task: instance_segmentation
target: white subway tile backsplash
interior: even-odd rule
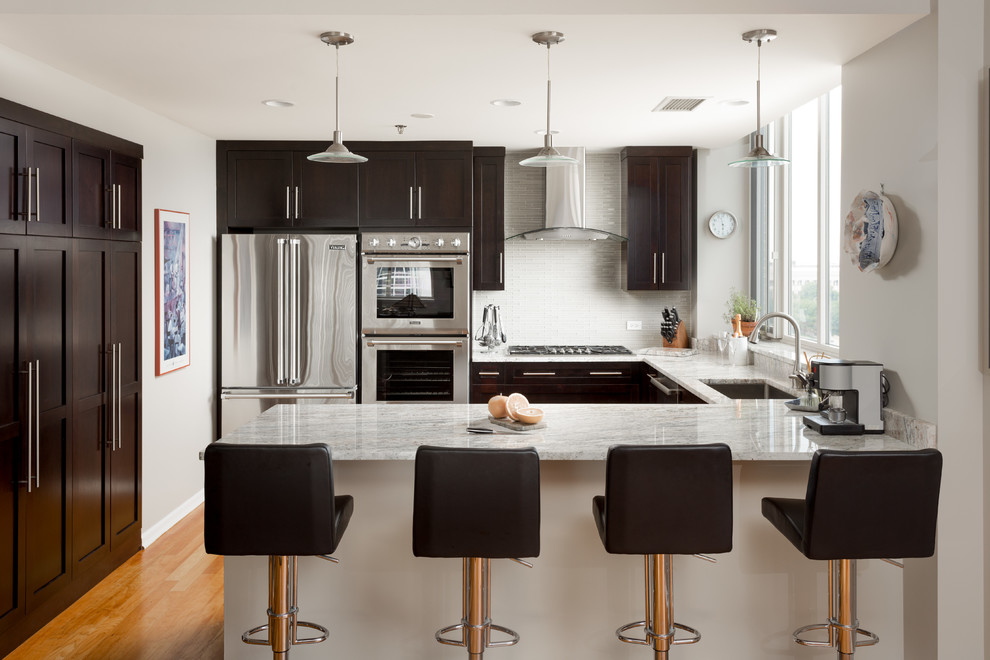
[[[692,318],[690,291],[668,292],[625,291],[621,289],[620,243],[610,241],[567,242],[563,241],[530,241],[515,239],[505,244],[505,292],[474,292],[473,327],[479,328],[485,304],[499,304],[503,326],[510,344],[619,344],[635,349],[661,345],[660,332],[663,307],[676,307],[683,319]],[[542,169],[520,167],[517,162],[533,154],[534,150],[506,153],[505,211],[506,237],[541,227],[544,221],[544,173]],[[586,226],[620,234],[619,153],[587,154],[586,165]],[[643,330],[626,330],[626,320],[643,321]]]

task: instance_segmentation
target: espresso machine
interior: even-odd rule
[[[804,416],[803,421],[806,426],[824,435],[857,435],[867,433],[883,433],[882,407],[886,389],[882,364],[869,361],[834,359],[811,360],[811,371],[808,386],[820,390],[822,403],[820,413]]]

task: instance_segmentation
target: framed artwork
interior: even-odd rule
[[[156,306],[156,375],[161,375],[190,365],[189,307],[189,213],[155,209]]]

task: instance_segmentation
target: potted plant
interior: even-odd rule
[[[723,319],[732,326],[734,318],[737,314],[741,316],[741,324],[740,330],[743,336],[748,337],[752,331],[759,316],[759,308],[756,300],[732,287],[726,304],[727,308],[727,312],[723,315]]]

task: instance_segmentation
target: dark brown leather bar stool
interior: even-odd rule
[[[644,554],[646,581],[646,618],[617,628],[616,634],[620,641],[651,646],[655,660],[666,660],[672,645],[697,643],[701,636],[696,629],[674,622],[672,600],[672,554],[690,554],[714,562],[707,554],[729,552],[732,547],[732,460],[730,448],[724,444],[654,446],[623,445],[611,447],[607,455],[605,495],[593,497],[593,516],[606,551],[613,554]],[[644,638],[627,637],[624,633],[635,628],[644,628]],[[676,628],[689,633],[689,637],[675,639]]]
[[[206,553],[220,555],[269,555],[269,595],[268,622],[242,634],[243,643],[271,646],[274,660],[287,659],[292,645],[320,643],[330,635],[326,627],[297,619],[297,557],[310,555],[337,562],[330,554],[336,550],[353,512],[352,496],[334,494],[331,453],[327,444],[289,445],[246,445],[214,443],[205,449],[205,508],[204,531]],[[317,636],[300,639],[297,634],[298,626],[316,630]],[[261,639],[252,636],[265,631],[269,637]]]
[[[508,558],[528,566],[533,566],[516,558],[538,556],[540,551],[540,471],[538,454],[533,448],[515,449],[475,449],[420,446],[417,451],[415,467],[413,530],[413,554],[418,557],[463,558],[463,606],[461,623],[439,629],[434,636],[439,643],[466,647],[469,660],[481,660],[486,648],[516,645],[520,635],[510,629],[491,623],[490,612],[491,577],[489,559]],[[490,634],[494,630],[508,635],[509,639],[493,641]],[[460,630],[460,639],[447,638],[443,635]]]
[[[812,460],[805,500],[763,497],[762,514],[807,558],[828,561],[828,619],[825,623],[803,626],[792,633],[794,641],[803,646],[835,647],[839,660],[852,658],[856,647],[876,644],[880,640],[876,634],[859,628],[856,610],[856,559],[882,559],[900,567],[904,565],[887,558],[930,557],[934,552],[942,457],[936,449],[913,451],[855,451],[817,450]],[[813,630],[826,630],[827,641],[810,640],[802,635]]]

